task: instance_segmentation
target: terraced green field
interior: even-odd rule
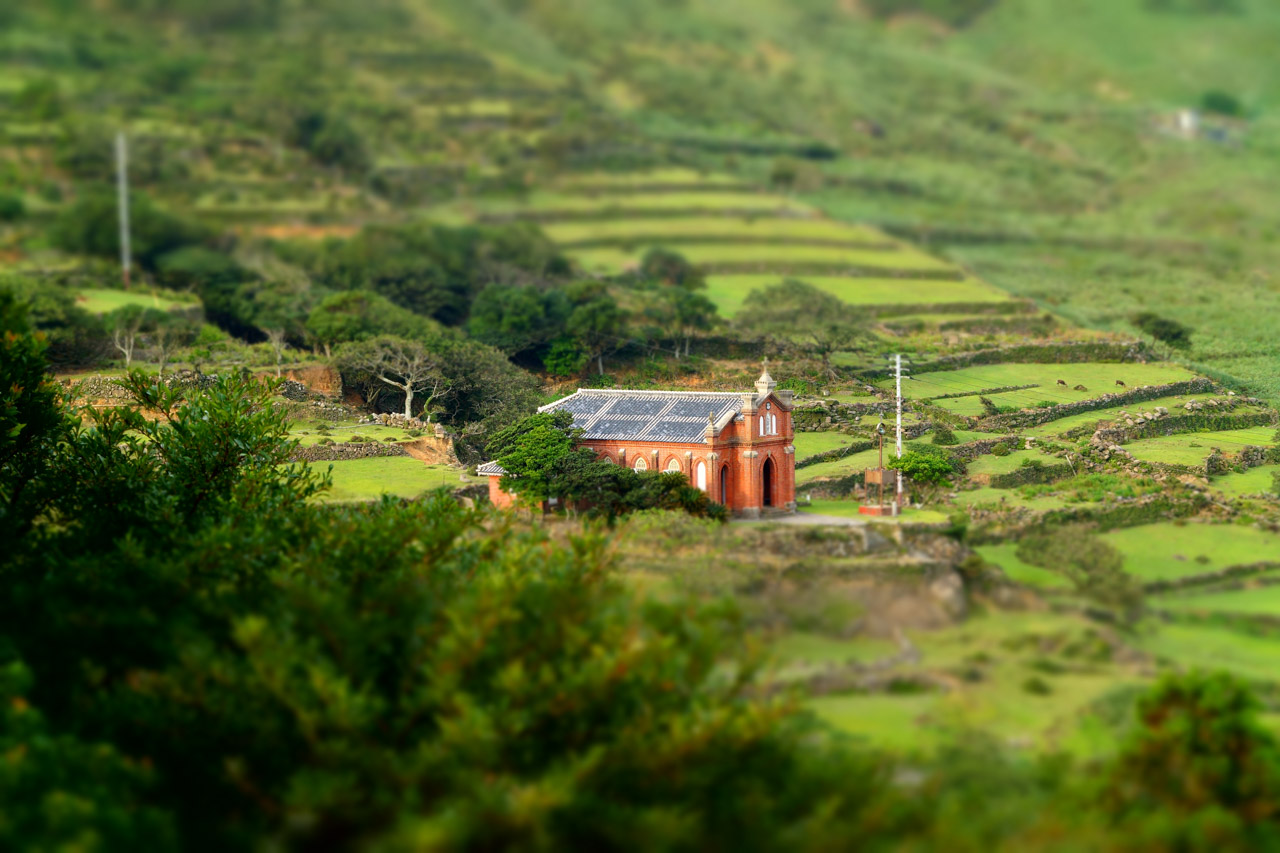
[[[936,404],[961,415],[981,415],[984,410],[978,397],[986,396],[999,406],[1032,407],[1042,402],[1063,403],[1095,398],[1122,389],[1115,385],[1116,380],[1124,381],[1129,389],[1145,385],[1163,384],[1195,378],[1195,374],[1183,367],[1166,363],[1143,364],[1080,363],[1076,364],[1007,364],[979,366],[950,371],[939,371],[917,374],[902,389],[908,399],[936,398],[946,394],[964,394],[968,396],[936,400]],[[1036,385],[1025,390],[988,394],[981,393],[992,388]],[[1075,385],[1082,385],[1088,390],[1074,391]],[[1067,383],[1067,387],[1056,385],[1059,378]]]
[[[1253,616],[1280,616],[1280,585],[1246,586],[1240,589],[1191,595],[1178,595],[1172,594],[1160,596],[1152,605],[1174,610],[1226,614],[1237,614]],[[1276,645],[1274,655],[1280,658],[1280,645]]]
[[[836,432],[796,432],[793,443],[797,462],[807,457],[837,449],[863,439]]]
[[[1276,431],[1275,427],[1264,426],[1243,429],[1208,432],[1184,433],[1134,441],[1124,445],[1124,449],[1135,457],[1143,461],[1192,466],[1200,466],[1216,446],[1225,454],[1233,455],[1246,446],[1272,447]]]
[[[797,275],[791,276],[838,297],[849,304],[861,306],[888,305],[942,305],[952,303],[1000,303],[1011,299],[1008,294],[976,279],[967,279],[963,281]],[[750,274],[712,274],[707,277],[707,296],[716,304],[721,315],[730,318],[737,314],[750,292],[781,282],[786,276],[776,273],[754,273]]]
[[[821,264],[833,267],[844,266],[851,270],[862,269],[916,271],[945,271],[954,269],[944,262],[912,250],[877,251],[824,246],[727,243],[695,243],[674,247],[691,263],[713,266],[717,264],[748,264],[785,269],[788,265]],[[610,275],[637,266],[648,249],[662,246],[659,241],[647,245],[641,244],[634,247],[593,248],[571,251],[571,255],[586,271]]]
[[[173,298],[172,294],[163,296],[136,291],[128,291],[100,288],[88,288],[77,291],[76,304],[90,313],[99,314],[108,313],[130,305],[135,305],[165,311],[175,308],[197,307],[199,303],[195,301],[188,302]]]
[[[1021,468],[1024,462],[1036,460],[1047,464],[1053,464],[1056,460],[1036,450],[1019,450],[1005,456],[985,455],[980,457],[972,462],[967,466],[969,475],[995,475],[1011,473]]]
[[[570,249],[584,242],[615,241],[621,246],[664,245],[681,252],[680,246],[663,240],[687,242],[694,238],[705,238],[709,243],[718,239],[777,241],[789,239],[840,241],[844,242],[895,245],[886,235],[876,229],[824,219],[699,217],[695,216],[666,220],[643,220],[613,219],[597,222],[572,222],[548,223],[543,229],[552,240]]]
[[[1078,428],[1089,426],[1096,427],[1101,422],[1115,420],[1121,411],[1136,415],[1153,412],[1157,406],[1168,408],[1172,414],[1190,400],[1207,399],[1217,395],[1211,394],[1191,394],[1178,397],[1165,397],[1142,402],[1096,410],[1056,420],[1021,431],[1026,435],[1040,437],[1056,436]]]
[[[1280,470],[1280,465],[1266,465],[1250,469],[1240,474],[1233,473],[1212,478],[1211,484],[1213,488],[1228,497],[1238,497],[1264,494],[1275,494],[1276,490],[1273,485],[1273,475]]]
[[[1196,523],[1176,524],[1170,522],[1123,529],[1103,534],[1102,539],[1125,555],[1125,571],[1145,581],[1161,580],[1208,573],[1232,566],[1267,561],[1280,561],[1280,534],[1236,524],[1204,524]]]

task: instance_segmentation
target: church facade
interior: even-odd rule
[[[573,413],[575,427],[583,431],[581,446],[594,450],[601,458],[642,471],[651,470],[679,472],[714,501],[725,505],[733,514],[747,518],[795,511],[795,458],[791,392],[779,390],[766,368],[751,392],[686,392],[586,389],[538,409],[542,412],[561,410]],[[500,507],[512,506],[515,499],[500,488],[502,469],[492,461],[478,468],[478,473],[488,477],[491,502]]]

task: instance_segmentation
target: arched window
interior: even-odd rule
[[[770,415],[770,434],[774,435],[778,435],[777,424],[777,415]]]
[[[678,459],[674,457],[669,460],[666,471],[671,472],[681,472],[682,468]]]
[[[641,456],[636,458],[634,465],[634,470],[639,471],[646,471],[648,467],[647,463],[644,458]]]
[[[766,434],[766,420],[764,415],[761,415],[759,419],[759,431],[761,435]]]
[[[603,461],[610,464],[615,464],[613,459],[607,454],[602,454],[600,458],[602,462]]]
[[[705,462],[701,460],[697,462],[695,470],[695,479],[696,487],[705,492],[707,489],[707,468]]]

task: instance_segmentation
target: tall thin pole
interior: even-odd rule
[[[902,429],[902,357],[900,353],[895,355],[896,405],[896,446],[897,458],[901,459],[903,452]],[[900,467],[897,471],[896,484],[896,497],[898,504],[902,503],[904,495],[904,489],[902,473]]]
[[[118,213],[120,233],[120,247],[123,281],[126,288],[130,285],[131,257],[127,164],[127,152],[125,134],[121,130],[116,137],[117,178],[118,198]]]

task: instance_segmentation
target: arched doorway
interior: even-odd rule
[[[728,501],[729,488],[728,484],[729,474],[729,467],[727,464],[721,467],[719,482],[719,491],[720,503],[727,505]]]
[[[762,468],[762,494],[763,506],[768,507],[774,506],[773,493],[775,476],[774,471],[774,464],[772,458],[767,458]]]

